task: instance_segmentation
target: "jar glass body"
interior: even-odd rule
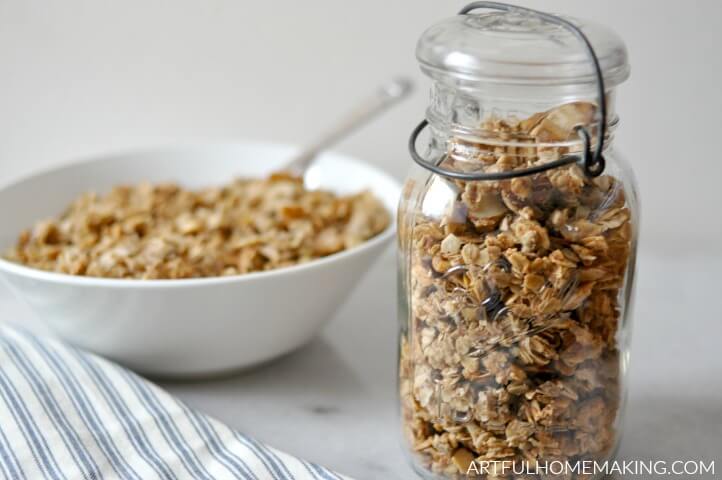
[[[424,478],[539,478],[537,467],[556,462],[604,461],[614,457],[624,406],[639,205],[632,170],[613,148],[610,134],[605,148],[606,169],[600,177],[587,177],[578,163],[519,178],[496,181],[453,181],[416,166],[406,183],[399,207],[399,315],[400,327],[399,384],[403,432],[413,466]],[[426,156],[450,168],[466,171],[500,171],[521,168],[577,151],[580,143],[572,131],[578,125],[593,126],[593,102],[571,101],[520,102],[476,96],[435,85],[428,114],[431,133]],[[577,478],[574,472],[557,478]]]

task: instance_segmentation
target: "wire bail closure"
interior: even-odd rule
[[[410,136],[408,147],[413,160],[419,165],[433,173],[457,180],[467,181],[488,180],[501,180],[527,176],[574,163],[579,163],[588,177],[596,177],[602,174],[605,168],[605,160],[603,156],[604,142],[607,124],[607,114],[606,95],[601,67],[597,56],[590,42],[581,29],[569,21],[561,17],[536,10],[499,2],[485,1],[475,1],[462,8],[458,15],[465,15],[474,10],[481,9],[499,10],[506,12],[520,12],[566,28],[583,44],[594,69],[597,87],[598,112],[599,116],[597,128],[598,134],[597,144],[592,152],[592,136],[585,126],[577,126],[575,130],[581,138],[583,146],[582,154],[568,154],[554,161],[524,169],[501,172],[484,173],[472,172],[459,172],[440,166],[447,156],[443,156],[436,164],[432,163],[423,158],[416,149],[416,142],[419,135],[428,125],[428,120],[424,119],[420,124],[415,127]]]

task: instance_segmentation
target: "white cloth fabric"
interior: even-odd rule
[[[120,366],[52,340],[39,338],[23,331],[4,326],[0,330],[0,476],[9,479],[167,479],[340,480],[345,478],[325,468],[293,457],[266,446],[186,406],[159,388]]]

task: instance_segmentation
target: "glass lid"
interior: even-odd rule
[[[595,85],[594,71],[583,43],[568,30],[561,26],[521,11],[515,10],[510,12],[487,12],[459,15],[440,21],[426,30],[418,41],[416,55],[423,71],[436,80],[459,87],[481,88],[485,85],[510,85],[541,87],[582,87]],[[590,41],[598,57],[607,88],[623,82],[629,75],[628,54],[624,43],[615,32],[603,26],[583,20],[562,16],[567,20],[578,26]]]

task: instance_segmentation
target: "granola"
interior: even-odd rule
[[[175,279],[234,275],[289,266],[326,256],[355,246],[382,232],[389,224],[389,213],[369,191],[341,197],[327,191],[305,189],[300,178],[278,173],[264,179],[238,179],[226,185],[191,191],[174,184],[142,184],[131,186],[117,186],[105,195],[86,193],[77,198],[59,218],[41,221],[19,235],[16,245],[4,255],[7,259],[38,269],[81,276],[141,279]]]
[[[444,215],[428,215],[420,208],[408,233],[408,331],[402,334],[400,350],[400,387],[404,430],[421,467],[446,478],[465,478],[472,461],[570,461],[605,458],[614,449],[616,416],[620,397],[620,349],[616,338],[623,307],[623,293],[632,244],[632,223],[622,183],[610,175],[589,178],[574,164],[533,175],[501,181],[452,182],[458,198]],[[445,165],[461,170],[506,171],[555,160],[575,147],[574,126],[591,123],[595,105],[577,101],[517,122],[492,119],[482,126],[492,142],[452,139]]]

